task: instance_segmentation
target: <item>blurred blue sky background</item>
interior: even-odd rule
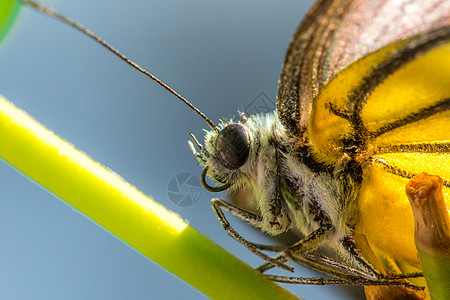
[[[243,260],[256,267],[262,262],[223,231],[210,206],[211,193],[202,191],[194,205],[182,207],[169,200],[167,189],[170,181],[179,174],[186,173],[198,178],[201,172],[188,147],[189,131],[202,139],[205,123],[174,97],[80,33],[30,9],[24,8],[12,33],[0,47],[0,93],[59,135],[170,209],[178,213],[194,227]],[[288,42],[312,1],[280,1],[152,1],[61,0],[45,2],[84,24],[141,65],[148,69],[199,107],[215,122],[237,115],[237,109],[251,108],[262,98],[274,108],[278,79]],[[0,299],[207,299],[203,295],[157,265],[150,261],[2,161],[0,167]],[[351,294],[361,296],[362,288],[351,288],[350,293],[339,287],[287,286],[296,295],[309,299],[348,299]],[[268,239],[231,218],[240,233],[251,240],[269,243]],[[299,267],[296,274],[303,276],[319,276]]]

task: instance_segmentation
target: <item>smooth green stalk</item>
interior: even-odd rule
[[[423,251],[419,250],[418,252],[421,260],[425,277],[426,278],[430,296],[432,300],[450,299],[450,255],[439,256],[433,255]]]
[[[116,174],[100,165],[48,130],[34,120],[28,115],[0,96],[0,156],[11,165],[44,187],[143,254],[213,299],[296,299],[296,297],[269,280],[192,228],[176,215],[144,195]]]

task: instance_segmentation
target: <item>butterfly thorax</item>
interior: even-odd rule
[[[256,205],[256,210],[263,220],[261,230],[272,235],[276,235],[291,229],[297,229],[306,235],[321,226],[328,224],[335,228],[329,232],[337,240],[350,233],[355,223],[356,199],[361,168],[349,159],[344,159],[339,164],[331,165],[319,162],[314,156],[310,146],[299,146],[296,141],[288,137],[284,128],[279,121],[276,112],[264,115],[255,115],[248,118],[244,118],[237,122],[230,121],[219,125],[220,131],[208,131],[205,138],[205,145],[201,152],[196,154],[200,162],[205,167],[208,176],[218,183],[226,185],[233,193],[242,189],[251,191]],[[228,126],[237,124],[248,135],[249,145],[248,157],[242,166],[231,169],[224,165],[217,148],[217,143],[219,132]]]

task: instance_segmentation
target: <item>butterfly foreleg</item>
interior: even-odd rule
[[[354,277],[349,280],[347,279],[339,279],[317,278],[309,278],[291,277],[271,275],[265,275],[269,279],[278,282],[294,284],[322,285],[338,285],[361,286],[395,286],[409,288],[415,290],[424,290],[424,288],[404,281],[387,279],[378,279],[372,280],[366,279],[359,277]]]
[[[363,272],[347,263],[339,261],[335,259],[322,254],[312,253],[300,253],[296,255],[292,256],[292,260],[297,263],[304,266],[314,270],[328,275],[340,279],[349,279],[355,276],[361,277]]]
[[[359,285],[366,286],[381,286],[379,285],[396,286],[410,288],[414,290],[423,290],[424,288],[399,279],[422,277],[421,273],[400,274],[386,275],[379,275],[379,278],[371,279],[367,277],[367,273],[363,270],[354,267],[347,263],[338,261],[330,257],[320,254],[309,252],[300,251],[290,254],[290,260],[310,269],[327,275],[334,278],[309,278],[266,275],[270,280],[286,283],[297,284],[324,285],[350,285],[355,286]],[[281,254],[278,258],[287,258]]]
[[[240,208],[234,205],[223,200],[216,198],[212,198],[212,206],[215,213],[219,221],[222,226],[229,234],[253,253],[271,264],[281,268],[285,270],[293,272],[293,268],[286,265],[282,262],[271,257],[261,252],[255,245],[251,243],[246,240],[233,229],[223,213],[222,208],[228,211],[234,215],[247,222],[257,228],[262,228],[262,217],[256,214]]]
[[[326,233],[332,228],[331,225],[324,225],[299,241],[291,246],[287,247],[283,252],[274,258],[279,261],[284,262],[292,260],[293,256],[297,255],[299,253],[305,252],[309,252],[314,250],[322,244],[326,237]],[[257,268],[259,271],[264,272],[276,266],[270,263],[271,262],[267,262]]]
[[[338,261],[330,257],[319,254],[307,252],[298,252],[290,255],[290,260],[310,269],[327,275],[334,278],[309,278],[266,275],[271,280],[284,283],[318,285],[325,285],[376,286],[384,285],[391,286],[396,286],[410,288],[414,290],[423,290],[424,288],[399,279],[418,277],[422,276],[420,273],[383,275],[376,279],[370,279],[366,278],[367,274],[363,271],[356,268],[347,263]],[[279,258],[285,258],[287,257],[279,255]]]
[[[340,241],[344,249],[352,260],[355,262],[361,271],[358,272],[360,275],[370,280],[379,280],[383,281],[395,280],[399,280],[408,278],[412,278],[423,277],[423,274],[420,272],[407,273],[395,274],[384,274],[379,271],[368,261],[364,257],[360,252],[357,247],[354,240],[351,236],[347,236]]]
[[[347,254],[350,259],[355,263],[362,272],[362,276],[369,279],[378,279],[382,277],[382,273],[375,268],[362,254],[356,245],[354,240],[351,236],[347,236],[342,238],[340,242],[343,248]]]
[[[303,256],[294,256],[291,260],[308,268],[335,278],[313,278],[293,277],[266,275],[270,280],[286,283],[297,284],[326,285],[377,286],[383,285],[390,286],[396,286],[410,288],[414,290],[423,290],[424,288],[399,279],[410,278],[414,278],[422,276],[420,273],[384,275],[376,279],[368,279],[361,276],[361,271],[346,263],[340,262],[328,257],[311,253],[304,253]]]

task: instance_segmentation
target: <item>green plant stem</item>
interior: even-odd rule
[[[296,299],[296,297],[269,280],[189,226],[178,216],[147,197],[110,170],[106,169],[42,126],[25,113],[0,96],[0,156],[11,165],[87,216],[138,251],[213,299]]]

